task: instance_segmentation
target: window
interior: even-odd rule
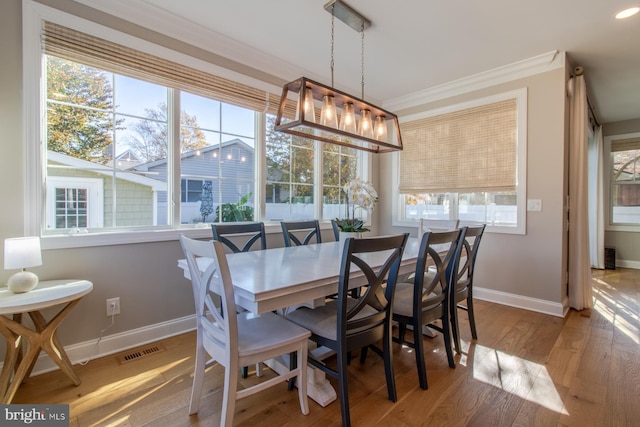
[[[640,225],[640,134],[624,134],[605,138],[605,149],[609,154],[607,173],[609,184],[609,222],[610,228],[623,230]]]
[[[457,219],[464,223],[486,223],[491,230],[510,233],[524,233],[525,227],[524,223],[526,146],[526,91],[524,89],[405,118],[401,124],[405,149],[398,155],[398,180],[396,184],[401,194],[397,203],[395,225],[410,225],[420,218],[431,219]]]
[[[25,79],[35,87],[25,95],[36,108],[28,114],[29,141],[44,140],[43,150],[36,144],[27,148],[33,169],[38,173],[28,185],[29,203],[37,207],[29,224],[32,232],[52,237],[80,233],[90,236],[72,240],[74,246],[96,234],[95,244],[172,239],[177,230],[206,230],[209,222],[323,218],[323,200],[337,208],[341,200],[323,198],[323,167],[339,170],[343,177],[355,176],[364,156],[339,150],[324,162],[322,144],[283,136],[259,137],[274,132],[267,127],[279,95],[222,77],[202,69],[214,68],[181,54],[154,46],[163,56],[144,53],[149,44],[109,29],[98,28],[79,18],[54,14],[50,21],[46,9],[38,10],[41,26],[25,25]],[[260,177],[256,172],[265,157],[268,172]],[[95,30],[100,37],[77,31],[72,27]],[[53,247],[67,247],[63,240],[49,239]],[[112,38],[142,49],[138,50],[111,42]],[[35,216],[38,211],[45,212],[46,221]],[[45,117],[46,127],[41,127],[38,117]],[[157,229],[173,232],[164,237]],[[135,238],[120,233],[136,232]],[[40,179],[48,184],[44,188],[38,183]],[[333,166],[332,162],[342,163],[342,167]]]

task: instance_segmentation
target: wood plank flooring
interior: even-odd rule
[[[595,306],[592,310],[572,311],[564,319],[481,301],[475,303],[479,340],[471,342],[466,315],[461,313],[464,354],[456,357],[457,369],[448,368],[442,337],[425,338],[429,391],[419,389],[412,350],[395,345],[394,362],[398,393],[398,402],[387,401],[382,360],[372,352],[364,365],[356,357],[348,369],[352,424],[356,426],[623,426],[640,425],[640,270],[620,269],[593,272]],[[213,365],[207,372],[199,415],[189,416],[187,409],[191,385],[195,334],[189,333],[161,341],[166,350],[122,364],[112,355],[75,367],[83,383],[75,388],[60,371],[29,378],[18,391],[13,403],[70,403],[71,426],[218,426],[222,396],[223,369]],[[236,407],[235,424],[249,426],[340,426],[340,410],[337,401],[324,408],[310,400],[310,415],[304,416],[300,413],[296,392],[287,392],[285,384],[239,401]],[[243,383],[257,381],[251,374]]]

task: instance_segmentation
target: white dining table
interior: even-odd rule
[[[300,306],[313,306],[322,304],[326,296],[337,293],[344,242],[337,241],[311,245],[275,248],[264,250],[227,254],[227,260],[234,288],[236,304],[256,314],[261,314],[276,310],[280,311],[293,309]],[[323,372],[310,366],[307,389],[309,397],[324,407],[336,399],[336,392],[326,378]],[[419,241],[415,238],[409,238],[404,249],[399,274],[414,272],[419,249]],[[373,267],[381,266],[387,258],[385,252],[360,255]],[[351,273],[350,286],[356,287],[364,283],[364,275],[357,268]],[[198,258],[199,269],[204,271],[213,261],[209,258]],[[179,259],[178,266],[184,270],[185,277],[189,278],[188,266],[185,259]],[[319,360],[327,356],[322,353],[322,349],[309,349]],[[279,371],[289,368],[278,364],[277,360],[271,367]]]
[[[302,246],[274,248],[264,250],[226,254],[237,304],[247,310],[259,314],[294,306],[321,299],[337,292],[344,242],[329,242]],[[414,238],[409,238],[405,247],[400,268],[400,274],[414,271],[420,243]],[[363,254],[363,258],[373,267],[381,266],[386,259],[386,253]],[[352,272],[350,285],[355,287],[363,283],[359,278],[365,279],[359,269]],[[203,272],[212,260],[199,257],[198,263]],[[177,265],[185,271],[185,277],[189,278],[186,260],[180,259]]]

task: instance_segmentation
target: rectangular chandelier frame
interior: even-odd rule
[[[375,153],[382,153],[402,150],[402,142],[397,115],[346,93],[304,77],[302,77],[289,83],[284,86],[275,123],[275,130],[302,137]],[[379,138],[363,136],[357,132],[351,132],[340,129],[338,126],[322,125],[319,113],[323,100],[327,96],[333,97],[335,101],[336,111],[339,117],[343,114],[343,105],[351,104],[357,113],[366,110],[370,111],[371,117],[375,119],[381,117],[386,128],[386,136]]]

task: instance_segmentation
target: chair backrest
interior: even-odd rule
[[[340,227],[339,229],[338,222],[334,219],[332,219],[331,222],[333,232],[335,240],[338,241],[340,240]]]
[[[457,229],[459,225],[459,220],[428,219],[420,218],[418,228],[418,239],[422,239],[422,237],[425,232],[432,231],[440,232],[441,231],[448,231]]]
[[[418,315],[419,311],[426,311],[432,309],[440,304],[445,307],[448,300],[448,295],[452,279],[452,272],[460,251],[460,237],[464,230],[458,229],[449,231],[435,232],[428,231],[422,236],[414,278],[414,294],[413,301],[421,301],[420,305],[414,304],[414,316]]]
[[[307,221],[282,221],[281,224],[283,235],[284,243],[287,248],[293,245],[301,246],[301,245],[308,245],[315,236],[315,243],[322,243],[319,222],[318,220],[309,220]],[[297,237],[292,231],[305,232],[306,230],[306,234],[302,240]]]
[[[249,251],[256,242],[260,240],[260,249],[264,251],[267,247],[266,242],[266,235],[264,223],[260,222],[254,223],[228,224],[211,224],[214,241],[215,240],[221,242],[230,249],[234,253]],[[235,244],[225,236],[234,234],[248,234],[249,237],[241,248]]]
[[[408,233],[399,235],[358,239],[350,238],[345,240],[339,279],[338,302],[338,340],[348,339],[350,348],[357,348],[371,343],[371,334],[377,334],[382,336],[385,319],[390,320],[390,311],[402,255],[408,238]],[[365,274],[366,283],[360,289],[360,296],[356,299],[349,291],[350,275],[354,266]],[[384,261],[379,268],[375,269],[370,266],[371,261],[376,258],[380,261],[380,257],[384,257]],[[353,300],[358,300],[354,305]]]
[[[456,262],[456,266],[457,274],[454,281],[455,286],[453,287],[452,292],[456,301],[460,301],[466,298],[469,289],[473,283],[475,264],[477,258],[478,250],[486,224],[479,226],[467,227],[464,236],[461,240],[461,244],[460,253]]]
[[[188,267],[194,292],[194,299],[196,303],[196,315],[198,332],[202,334],[204,346],[210,354],[224,366],[228,366],[227,362],[233,357],[232,352],[237,352],[238,346],[238,329],[234,291],[223,245],[216,241],[200,241],[181,236],[181,243]],[[212,260],[203,273],[198,263],[198,258],[203,257]]]

